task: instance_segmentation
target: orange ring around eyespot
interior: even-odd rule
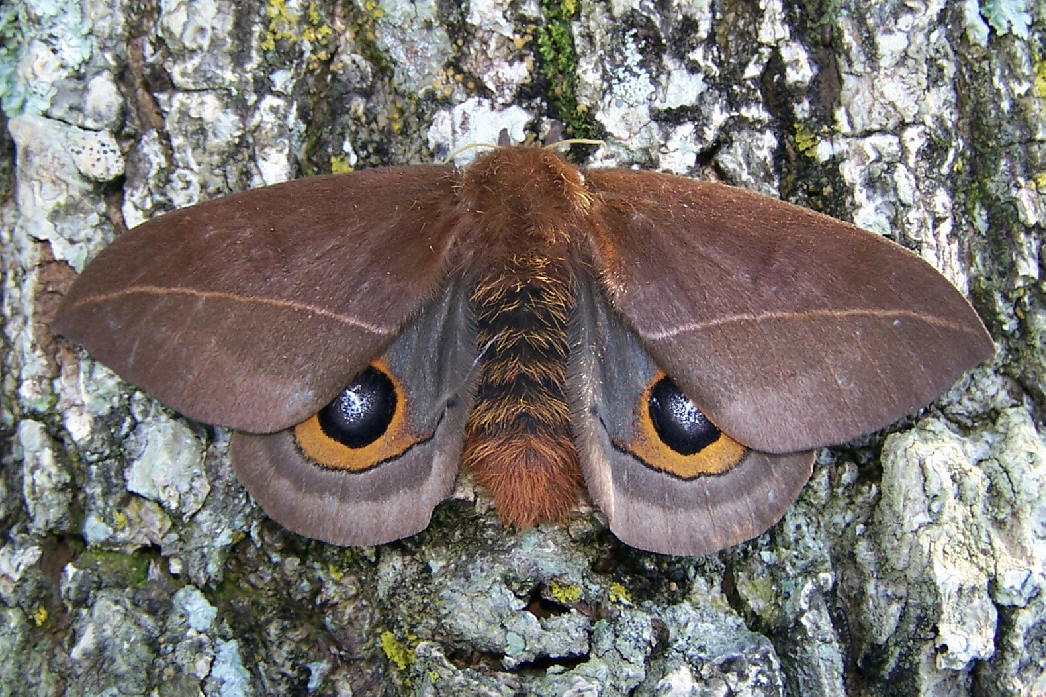
[[[662,441],[650,416],[649,401],[653,387],[667,375],[659,370],[643,391],[636,407],[638,416],[636,434],[633,442],[626,444],[626,449],[650,467],[686,479],[702,476],[721,474],[728,471],[740,462],[748,451],[746,447],[721,431],[716,440],[696,453],[685,455],[674,450]]]
[[[423,438],[409,432],[406,426],[406,397],[404,388],[382,359],[377,359],[369,365],[386,375],[393,384],[396,398],[395,409],[390,422],[384,433],[373,442],[358,448],[349,447],[330,437],[321,429],[318,413],[294,427],[295,440],[305,456],[325,467],[361,472],[400,455]]]

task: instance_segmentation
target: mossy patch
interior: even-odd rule
[[[811,2],[804,3],[807,15],[807,25],[810,30],[819,30],[823,27],[833,27],[838,24],[843,5],[842,0],[814,0]]]
[[[543,26],[534,27],[535,47],[539,59],[538,70],[547,83],[550,102],[554,116],[564,122],[568,135],[581,138],[598,137],[598,130],[586,107],[577,102],[577,76],[578,60],[571,29],[572,21],[578,9],[577,0],[541,0],[540,4],[545,21]]]
[[[110,550],[96,549],[89,549],[77,559],[77,565],[85,569],[90,568],[95,570],[99,575],[111,580],[115,585],[130,586],[140,586],[146,584],[150,558],[143,554],[127,554]]]

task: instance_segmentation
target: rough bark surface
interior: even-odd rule
[[[1033,1],[722,1],[433,1],[15,0],[0,5],[0,282],[0,459],[0,695],[972,695],[1002,697],[1046,694],[1046,314],[1042,241],[1046,207],[1046,9]],[[634,164],[749,186],[848,219],[915,249],[969,294],[997,341],[998,353],[925,411],[876,435],[821,453],[811,482],[782,522],[753,542],[701,558],[668,558],[621,547],[591,510],[578,510],[566,525],[509,533],[465,481],[421,536],[377,548],[342,549],[301,539],[266,519],[235,480],[226,461],[227,432],[180,419],[47,330],[56,302],[81,266],[120,231],[167,210],[235,191],[312,173],[438,159],[465,143],[537,135],[554,117],[575,134],[606,139],[593,164]]]

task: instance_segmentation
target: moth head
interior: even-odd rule
[[[518,226],[521,221],[536,229],[561,227],[564,221],[587,209],[592,204],[581,172],[555,152],[549,149],[519,146],[492,150],[478,158],[463,174],[461,190],[465,193],[465,201],[471,211],[483,213],[484,221],[493,229],[504,231],[510,225]],[[506,199],[505,192],[511,192],[511,197]]]

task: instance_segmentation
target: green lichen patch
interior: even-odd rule
[[[1035,92],[1040,99],[1046,100],[1046,58],[1038,55],[1034,55],[1033,60],[1033,66],[1034,74],[1033,81]]]
[[[632,597],[631,593],[626,586],[619,582],[615,581],[609,584],[608,593],[608,598],[611,603],[618,604],[632,604]]]
[[[381,647],[387,658],[401,670],[404,670],[413,663],[414,657],[414,653],[409,644],[402,641],[391,631],[387,630],[381,633],[379,640]]]
[[[392,63],[379,46],[376,23],[385,16],[385,12],[375,0],[366,0],[360,9],[353,4],[354,11],[350,17],[349,36],[354,42],[358,51],[377,72],[389,76],[393,73]]]
[[[564,605],[571,605],[580,601],[581,597],[581,589],[579,585],[552,580],[549,585],[549,591],[551,596],[558,602]]]
[[[314,3],[308,4],[302,13],[288,6],[286,0],[269,0],[265,10],[267,19],[265,36],[260,47],[265,51],[275,51],[280,45],[289,44],[296,45],[308,55],[308,69],[313,70],[330,60],[336,47],[335,34],[331,25],[324,20],[324,15]]]
[[[332,174],[345,173],[353,171],[353,168],[347,156],[339,155],[332,155],[330,158],[330,170]]]
[[[262,50],[274,50],[278,41],[296,41],[298,37],[296,31],[299,17],[288,11],[286,0],[270,0],[266,8],[266,13],[268,20],[266,36],[261,45]]]
[[[819,141],[817,135],[811,131],[802,124],[797,123],[794,125],[795,135],[795,142],[797,150],[804,155],[811,157],[815,157]]]
[[[46,607],[42,605],[38,605],[31,614],[30,617],[36,627],[40,627],[45,624],[49,617],[49,613]]]

